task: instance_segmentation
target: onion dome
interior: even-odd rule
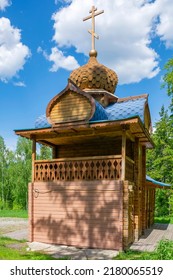
[[[104,90],[112,94],[114,93],[118,82],[118,77],[116,73],[102,64],[99,63],[96,58],[97,54],[96,50],[91,50],[90,53],[90,57],[88,63],[78,68],[73,71],[72,72],[70,76],[70,80],[76,84],[81,90],[92,90],[94,89],[99,90]]]

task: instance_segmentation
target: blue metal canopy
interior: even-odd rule
[[[150,176],[146,175],[146,181],[150,182],[154,184],[162,187],[166,187],[170,188],[172,186],[170,184],[162,183],[164,182],[157,181],[151,178]]]

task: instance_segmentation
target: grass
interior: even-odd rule
[[[157,223],[170,224],[168,223],[173,224],[173,217],[169,216],[164,216],[166,217],[156,217],[154,218],[154,222]]]
[[[66,260],[70,259],[68,257],[60,258],[53,258],[52,256],[39,252],[26,251],[27,247],[26,241],[20,241],[13,239],[12,239],[5,237],[0,237],[0,260]],[[125,252],[122,252],[112,260],[173,260],[173,241],[167,240],[161,240],[158,245],[158,246],[154,252],[141,252],[137,251],[129,250]]]
[[[0,237],[0,260],[57,260],[51,256],[40,252],[37,252],[27,251],[27,245],[25,240],[20,241],[13,239],[12,239],[5,237]],[[66,257],[64,258],[59,258],[59,260],[69,259]]]
[[[173,260],[173,241],[167,240],[161,240],[158,245],[154,252],[142,252],[130,250],[125,251],[127,252],[122,252],[114,258],[112,259],[117,260]]]
[[[26,241],[20,241],[4,237],[0,237],[0,260],[57,260],[49,255],[43,253],[37,252],[27,251],[27,245]],[[158,245],[158,246],[154,252],[143,252],[128,250],[125,252],[121,252],[113,259],[116,260],[173,260],[173,241],[167,240],[161,240]],[[27,218],[28,214],[26,210],[0,210],[0,217],[10,217]],[[162,223],[166,224],[170,223],[173,224],[173,217],[155,217],[154,222],[157,223]],[[66,257],[60,259],[70,259]]]
[[[27,210],[0,210],[0,217],[11,217],[24,218],[28,218],[28,214]]]

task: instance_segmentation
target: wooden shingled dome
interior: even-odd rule
[[[98,62],[95,55],[90,54],[90,58],[87,64],[83,65],[83,66],[76,69],[71,73],[70,78],[81,90],[88,90],[97,89],[104,90],[108,92],[113,94],[115,91],[118,81],[118,77],[116,73],[114,71],[99,63]]]

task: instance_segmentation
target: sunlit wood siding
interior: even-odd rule
[[[90,103],[88,99],[87,98],[83,96],[78,94],[78,93],[71,92],[69,93],[64,95],[59,98],[51,110],[49,118],[50,118],[51,122],[51,123],[55,123],[70,122],[88,119],[90,117],[92,108]]]
[[[48,183],[41,182],[39,183],[30,184],[30,190],[33,185],[33,197],[30,196],[29,209],[30,207],[30,213],[33,217],[30,238],[31,236],[33,241],[55,244],[72,245],[77,247],[88,248],[100,248],[121,250],[123,245],[122,242],[123,238],[122,234],[123,222],[123,187],[121,181],[109,180],[97,180],[93,181],[83,181]]]

